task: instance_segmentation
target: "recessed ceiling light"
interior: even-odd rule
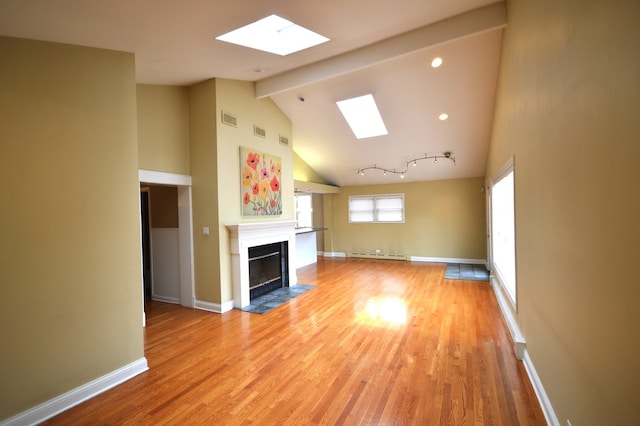
[[[330,40],[327,38],[276,15],[272,15],[222,35],[215,38],[219,40],[283,56],[320,44]]]
[[[448,114],[444,113],[441,113],[438,118],[439,118],[439,120],[443,121],[448,119]]]
[[[432,60],[431,65],[433,68],[437,68],[441,66],[443,62],[443,59],[440,57],[436,57]]]
[[[339,108],[353,132],[356,138],[360,139],[388,134],[387,130],[371,93],[367,95],[336,102]]]

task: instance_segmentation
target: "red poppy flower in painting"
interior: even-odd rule
[[[256,195],[259,193],[259,187],[258,183],[254,183],[252,187],[252,192],[255,196]]]
[[[280,185],[278,180],[274,177],[270,182],[271,190],[275,192],[280,190]]]
[[[244,196],[244,204],[246,205],[250,202],[251,198],[249,194],[250,193],[245,193]]]
[[[255,170],[259,163],[260,158],[260,154],[252,152],[250,152],[247,156],[246,162],[251,168]]]

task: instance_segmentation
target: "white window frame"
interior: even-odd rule
[[[296,217],[296,227],[313,227],[313,207],[312,209],[313,202],[312,193],[296,193],[294,199],[295,197]],[[299,203],[299,198],[309,199],[308,208],[300,205],[304,203]]]
[[[348,203],[348,209],[349,223],[405,223],[405,212],[404,193],[399,193],[397,194],[360,195],[354,196],[349,196]],[[380,214],[385,210],[380,208],[379,207],[379,202],[385,199],[398,199],[401,203],[400,212],[401,220],[388,220],[380,219]],[[353,220],[352,217],[353,210],[352,209],[352,200],[370,200],[372,205],[371,216],[372,220]],[[370,210],[359,210],[362,211],[367,212]]]
[[[515,175],[514,160],[512,156],[491,181],[490,187],[491,213],[490,233],[491,261],[491,266],[495,276],[517,312],[517,294],[516,247],[515,224]],[[501,238],[495,225],[499,222],[504,225],[504,214],[498,213],[494,207],[497,203],[495,195],[495,186],[511,174],[513,181],[513,188],[512,199],[513,203],[511,212],[506,212],[507,216],[512,215],[511,224],[514,228],[506,231],[507,236],[511,241],[513,251],[509,254],[508,258],[496,256],[497,251],[496,246],[505,243],[496,241],[497,238]],[[506,260],[507,264],[503,264]]]

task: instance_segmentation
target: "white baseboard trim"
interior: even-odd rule
[[[525,349],[524,351],[523,364],[528,375],[544,414],[547,424],[554,426],[560,426],[560,423],[543,386],[531,359]]]
[[[174,304],[180,304],[180,300],[178,298],[162,296],[161,295],[153,294],[151,298],[153,299],[151,300],[157,301]]]
[[[429,257],[409,256],[408,260],[412,261],[421,262],[444,263],[456,263],[475,264],[479,264],[486,265],[486,260],[482,259],[477,259],[455,258],[433,257]]]
[[[195,300],[194,308],[207,311],[221,314],[232,310],[234,306],[234,302],[232,301],[227,302],[220,304],[205,301]]]
[[[514,317],[507,301],[504,296],[499,284],[493,274],[490,278],[490,282],[497,300],[500,310],[509,330],[514,346],[515,353],[518,360],[523,360],[526,347],[526,341],[518,326],[517,322]]]
[[[323,254],[321,254],[325,257],[332,258],[346,258],[347,256],[345,252],[323,252]]]
[[[34,425],[42,422],[120,384],[130,379],[143,372],[148,370],[147,360],[144,357],[116,370],[59,396],[8,419],[0,422],[0,426]]]

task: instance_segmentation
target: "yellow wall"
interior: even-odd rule
[[[229,112],[237,118],[237,127],[222,124],[218,125],[217,133],[218,149],[217,175],[218,183],[219,217],[218,228],[219,238],[221,298],[217,303],[233,301],[231,270],[231,263],[228,231],[225,225],[251,221],[293,220],[295,216],[294,212],[293,183],[293,152],[290,146],[279,145],[279,135],[287,136],[291,142],[291,122],[281,110],[269,99],[256,99],[254,83],[232,80],[216,79],[216,116],[220,121],[221,111]],[[241,216],[242,198],[240,176],[241,172],[239,151],[241,146],[280,157],[282,161],[281,189],[282,193],[282,216]],[[266,138],[254,136],[254,124],[266,129]]]
[[[294,177],[294,179],[298,181],[319,183],[322,184],[327,184],[327,182],[313,169],[297,154],[293,151]]]
[[[175,86],[137,85],[137,105],[139,164],[140,169],[166,172],[186,175],[190,175],[190,157],[189,142],[190,138],[189,119],[189,93],[187,88]]]
[[[195,286],[195,296],[197,300],[215,303],[220,303],[221,297],[220,274],[220,258],[218,226],[218,189],[216,97],[216,85],[215,80],[208,80],[189,87],[191,143],[191,166],[193,209],[194,272]],[[207,227],[211,230],[209,235],[203,235],[202,227]]]
[[[135,68],[133,54],[0,37],[0,118],[0,171],[2,207],[0,211],[0,337],[0,419],[7,418],[53,398],[143,357],[141,260],[140,255],[140,222],[137,149]]]
[[[472,178],[423,182],[366,186],[341,187],[339,194],[325,195],[325,226],[330,229],[324,233],[324,250],[331,252],[358,252],[375,253],[376,248],[385,253],[401,253],[407,256],[473,259],[486,260],[485,223],[485,195],[482,191],[483,178]],[[348,222],[348,197],[355,195],[390,194],[403,193],[405,198],[405,223],[395,224],[354,224]]]
[[[640,347],[639,277],[635,267],[640,239],[640,119],[640,58],[638,43],[640,39],[640,2],[572,1],[508,1],[508,26],[505,32],[487,176],[493,176],[512,154],[515,158],[516,236],[518,299],[517,319],[527,342],[527,349],[562,425],[569,418],[574,425],[638,424],[640,413],[638,395]]]
[[[176,187],[156,185],[145,185],[149,190],[149,196],[150,210],[149,208],[150,223],[152,228],[178,228],[178,196]]]

